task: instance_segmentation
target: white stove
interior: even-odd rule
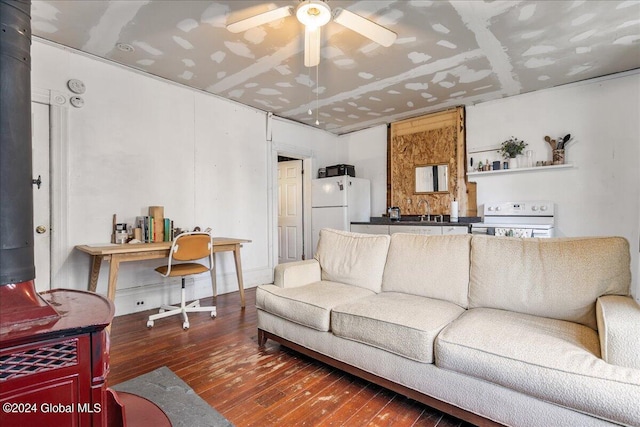
[[[472,233],[501,236],[550,238],[554,236],[555,214],[554,202],[549,201],[520,201],[516,202],[493,202],[485,203],[483,211],[483,222],[477,223],[472,223]]]

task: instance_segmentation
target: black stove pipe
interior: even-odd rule
[[[31,129],[31,83],[30,79],[31,63],[30,51],[31,41],[30,0],[0,0],[0,286],[30,281],[35,278],[33,230],[33,205]]]

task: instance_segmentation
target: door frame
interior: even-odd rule
[[[69,229],[68,218],[69,183],[68,176],[68,154],[69,150],[68,109],[67,97],[61,93],[52,90],[37,88],[32,88],[31,97],[31,102],[49,105],[50,147],[49,169],[50,191],[50,255],[51,259],[50,270],[50,288],[67,287],[72,287],[68,282],[68,274],[63,268],[68,252],[68,234]]]
[[[271,219],[271,225],[269,233],[269,239],[271,243],[269,246],[269,260],[272,270],[278,263],[278,240],[277,236],[278,218],[277,206],[278,200],[278,155],[302,160],[303,164],[302,195],[303,217],[303,252],[305,260],[313,257],[311,225],[311,188],[313,157],[312,151],[304,148],[269,141],[270,145],[269,157],[270,181],[271,195],[268,199]]]

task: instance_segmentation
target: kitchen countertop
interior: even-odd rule
[[[407,216],[402,216],[400,220],[392,220],[387,217],[371,217],[369,222],[351,222],[351,224],[389,225],[423,226],[462,226],[467,227],[472,223],[481,221],[481,217],[459,217],[459,222],[452,222],[448,221],[449,217],[448,215],[444,215],[444,221],[440,222],[432,221],[420,221],[420,215],[405,215]]]

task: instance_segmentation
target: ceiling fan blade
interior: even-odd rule
[[[318,65],[320,61],[321,35],[321,26],[314,29],[310,29],[309,27],[305,27],[305,39],[304,62],[305,67],[312,67]]]
[[[244,19],[227,25],[226,29],[233,33],[239,33],[280,19],[285,18],[294,14],[294,8],[291,6],[285,6]]]
[[[364,36],[385,47],[389,47],[393,44],[397,37],[396,33],[366,18],[342,8],[335,8],[333,14],[333,21]]]

